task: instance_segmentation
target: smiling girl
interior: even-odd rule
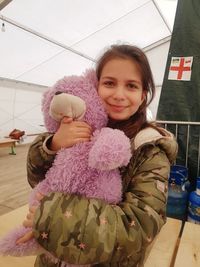
[[[24,223],[25,226],[33,227],[35,238],[47,228],[49,229],[48,237],[41,245],[52,254],[59,258],[60,262],[53,263],[43,255],[38,256],[35,265],[37,267],[50,267],[61,266],[62,261],[68,261],[72,253],[77,255],[71,263],[85,265],[89,264],[96,267],[135,267],[142,264],[146,249],[158,233],[166,221],[167,188],[170,165],[175,159],[177,151],[177,144],[172,134],[154,124],[147,123],[146,112],[148,103],[146,99],[152,100],[155,92],[155,88],[150,67],[147,58],[140,48],[129,45],[112,45],[97,62],[96,72],[98,80],[98,93],[102,100],[109,117],[109,127],[120,129],[131,139],[132,157],[128,166],[121,171],[123,187],[123,201],[117,205],[110,205],[99,199],[88,199],[82,196],[54,193],[48,197],[40,198],[41,204],[37,211],[32,207]],[[92,134],[92,128],[84,122],[73,121],[69,118],[64,118],[57,132],[53,135],[46,133],[39,136],[30,147],[27,164],[28,178],[29,183],[34,186],[44,178],[46,172],[52,165],[56,151],[62,147],[69,147],[79,142],[89,141]],[[79,235],[82,239],[80,244],[69,243],[67,247],[60,246],[61,241],[66,239],[68,234],[74,236]],[[73,225],[60,214],[63,208],[67,210],[69,206],[73,213]],[[51,221],[63,226],[58,235],[55,229],[51,229]],[[102,215],[104,219],[104,225],[99,224],[96,218]]]

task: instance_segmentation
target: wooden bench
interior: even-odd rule
[[[161,231],[153,243],[152,247],[146,260],[144,267],[170,267],[174,256],[174,251],[176,250],[176,246],[179,234],[181,227],[181,221],[169,218],[168,217],[167,223],[162,227]],[[15,227],[20,225],[25,218],[28,210],[28,206],[26,205],[1,216],[0,217],[0,236],[2,236],[11,229]],[[23,257],[4,257],[0,256],[0,266],[5,267],[9,267],[13,266],[18,267],[34,267],[35,256]],[[190,265],[186,266],[189,267]]]
[[[144,267],[171,267],[173,266],[174,258],[176,254],[177,247],[179,240],[179,236],[181,229],[182,225],[182,221],[170,218],[168,218],[166,223],[162,228],[160,232],[153,242],[149,249],[147,249],[147,254],[145,262]]]
[[[3,138],[5,139],[0,139],[0,148],[3,147],[10,147],[11,149],[11,150],[10,154],[12,155],[16,155],[15,149],[16,143],[18,140],[9,138]]]
[[[186,222],[184,226],[183,232],[181,237],[179,246],[175,262],[174,267],[200,267],[200,225],[195,224],[188,222]]]

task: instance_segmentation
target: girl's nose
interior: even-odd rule
[[[122,87],[117,87],[116,89],[113,97],[115,98],[113,99],[120,100],[124,100],[125,99],[125,95],[124,88]]]

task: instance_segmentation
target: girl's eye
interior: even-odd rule
[[[106,81],[105,80],[104,85],[108,87],[113,87],[114,86],[114,82],[112,81]]]
[[[136,84],[130,83],[126,85],[128,86],[127,87],[130,89],[137,89],[138,87]]]

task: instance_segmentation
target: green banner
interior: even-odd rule
[[[157,119],[160,120],[200,122],[200,0],[179,0],[178,2],[175,20],[169,52],[159,104],[158,108]],[[184,80],[185,78],[190,80]]]
[[[199,171],[200,167],[199,165],[200,131],[200,127],[198,124],[200,121],[200,0],[179,0],[178,3],[169,51],[160,99],[157,115],[157,120],[170,121],[180,121],[185,122],[185,125],[179,125],[177,129],[173,124],[167,127],[171,131],[176,134],[179,146],[179,150],[176,164],[186,165],[189,170],[189,177],[194,187],[195,187],[196,176],[200,175]],[[198,125],[193,125],[187,126],[192,122]],[[188,132],[189,134],[187,139]]]

